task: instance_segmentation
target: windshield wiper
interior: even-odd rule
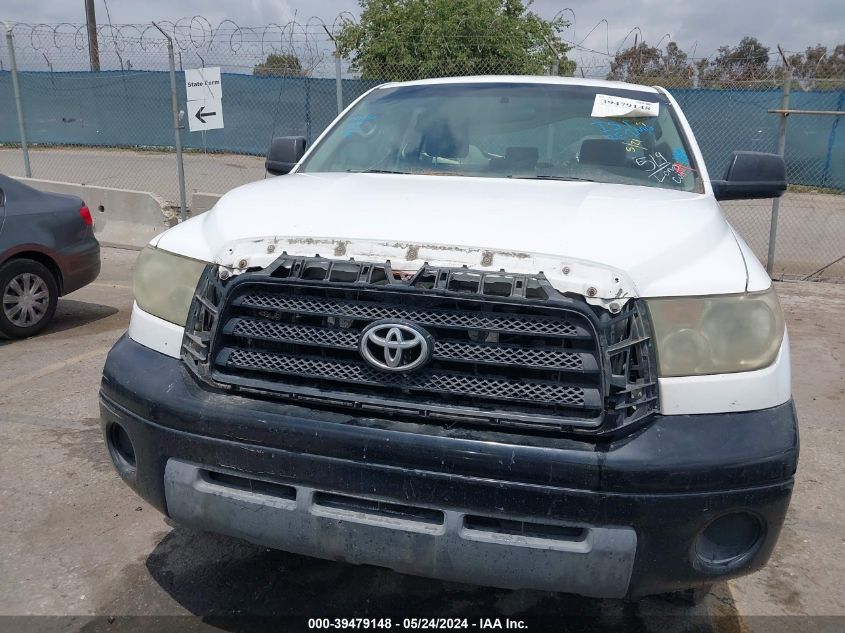
[[[593,179],[577,177],[550,175],[541,175],[523,176],[509,175],[508,178],[521,179],[555,180],[564,181],[589,182],[599,182]]]
[[[408,175],[409,172],[389,170],[376,169],[372,169],[358,170],[346,169],[347,173],[357,173],[380,174],[399,174]]]

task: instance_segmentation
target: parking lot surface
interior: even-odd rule
[[[591,630],[689,631],[681,618],[655,619],[651,616],[699,615],[700,630],[829,630],[843,621],[789,620],[781,629],[759,615],[845,615],[845,438],[842,427],[845,393],[845,285],[802,283],[777,284],[790,331],[793,361],[793,388],[801,423],[801,458],[793,501],[778,545],[768,566],[753,576],[717,585],[704,603],[692,609],[654,598],[631,603],[528,591],[506,591],[416,578],[381,569],[317,560],[262,548],[230,538],[173,526],[121,483],[108,458],[100,434],[97,400],[98,381],[107,350],[127,327],[132,303],[131,274],[137,252],[104,248],[102,274],[95,283],[61,300],[55,320],[40,337],[0,345],[0,615],[280,615],[340,617],[403,613],[403,609],[435,616],[532,617],[591,618]],[[92,622],[83,617],[55,624],[61,630],[85,630]]]

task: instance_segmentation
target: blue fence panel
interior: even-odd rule
[[[11,75],[10,71],[0,71],[0,142],[20,143],[20,139]]]
[[[781,107],[782,93],[778,90],[681,89],[672,91],[688,118],[704,155],[711,177],[720,177],[724,174],[731,151],[740,150],[776,152],[780,117],[767,111]],[[785,156],[790,184],[845,189],[845,140],[841,130],[837,133],[840,118],[826,115],[792,115],[788,119]],[[792,91],[790,101],[790,109],[841,111],[845,98],[845,91]]]
[[[157,146],[173,145],[172,125],[169,103],[169,80],[166,73],[135,72],[119,73],[108,72],[98,73],[77,72],[63,73],[21,72],[19,76],[25,115],[28,140],[33,143],[79,145]],[[18,137],[12,109],[10,116],[4,116],[0,122],[0,142],[15,141]]]
[[[786,153],[790,183],[841,189],[845,189],[845,141],[842,134],[840,117],[824,115],[790,115],[787,126]],[[794,109],[824,111],[842,111],[845,104],[845,91],[816,91],[812,92],[792,92],[789,108]]]
[[[671,90],[687,117],[702,151],[711,178],[721,178],[726,169],[731,152],[741,150],[773,152],[776,148],[777,132],[777,117],[767,113],[768,109],[778,107],[781,97],[780,90],[729,90],[703,88]]]
[[[29,141],[38,144],[131,147],[170,147],[174,144],[170,106],[169,73],[156,71],[109,71],[101,72],[19,72]],[[224,73],[223,115],[225,128],[201,133],[188,131],[188,120],[184,120],[183,144],[187,148],[263,155],[273,136],[302,135],[312,142],[337,114],[335,79],[295,77],[269,77]],[[730,153],[735,150],[776,151],[779,116],[767,112],[781,105],[780,89],[752,90],[689,88],[671,90],[689,119],[703,152],[712,178],[723,175]],[[786,153],[790,182],[845,190],[845,135],[836,116],[801,116],[789,117]],[[10,72],[0,72],[0,142],[19,142]],[[845,91],[793,91],[791,108],[818,110],[843,110]],[[348,79],[341,81],[345,105],[379,82]],[[184,75],[180,71],[177,75],[177,92],[180,105],[185,108]],[[186,109],[186,118],[196,114]]]

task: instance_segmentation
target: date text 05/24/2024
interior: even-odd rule
[[[525,620],[505,618],[404,618],[400,621],[389,618],[309,618],[308,623],[308,630],[336,630],[340,629],[355,630],[369,629],[406,631],[411,630],[527,630],[528,626]]]

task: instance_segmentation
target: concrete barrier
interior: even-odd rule
[[[21,182],[40,190],[57,193],[70,194],[80,197],[88,206],[94,220],[95,234],[102,245],[130,248],[141,248],[153,237],[176,223],[178,219],[178,208],[153,193],[70,183],[28,178],[18,178]]]
[[[191,197],[190,208],[190,213],[191,217],[204,213],[212,208],[222,196],[219,194],[204,192],[193,192]]]

